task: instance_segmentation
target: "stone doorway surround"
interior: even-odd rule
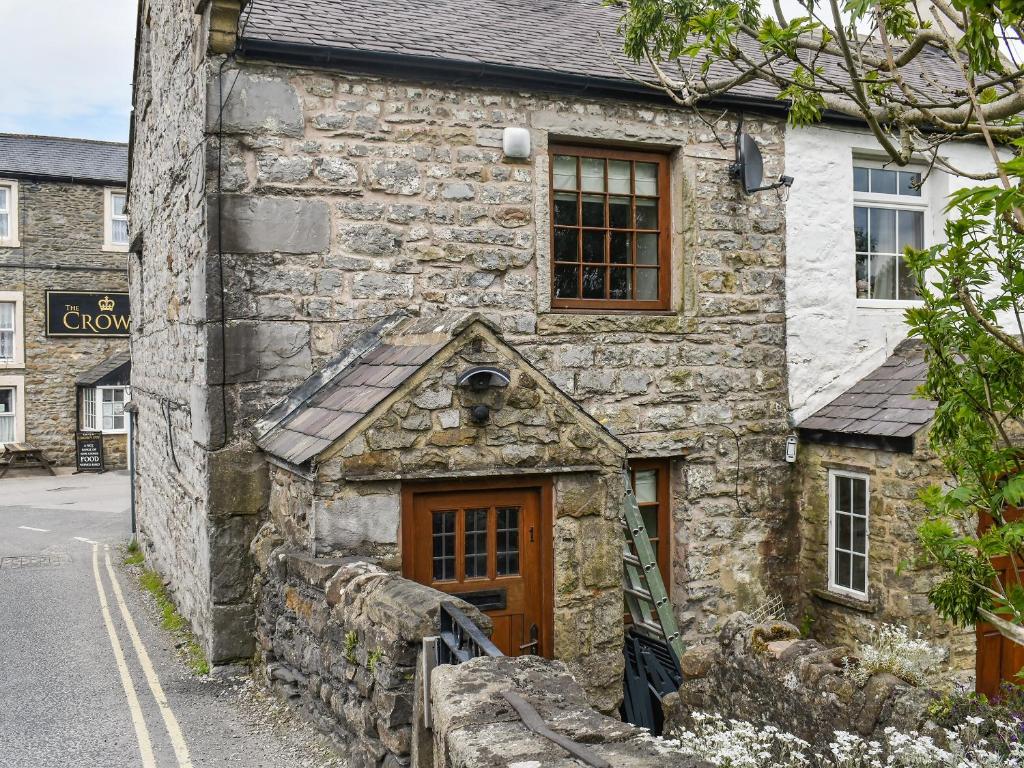
[[[403,571],[411,542],[402,520],[403,496],[429,482],[464,488],[501,488],[523,483],[549,487],[550,508],[543,533],[551,540],[549,576],[541,584],[544,612],[553,625],[544,639],[545,653],[568,663],[598,708],[611,712],[621,698],[622,670],[621,535],[618,522],[626,448],[501,337],[497,327],[479,314],[449,313],[427,317],[393,316],[385,319],[277,404],[256,427],[257,443],[269,457],[271,489],[269,535],[313,556],[354,556],[368,558],[394,571]],[[461,382],[467,372],[483,367],[500,371],[507,382],[499,386],[473,387]]]

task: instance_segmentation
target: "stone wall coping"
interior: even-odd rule
[[[375,472],[371,474],[346,474],[343,479],[347,482],[376,482],[392,480],[423,480],[479,477],[483,478],[499,476],[522,476],[523,474],[538,475],[601,473],[607,471],[607,467],[599,465],[582,465],[578,466],[533,466],[525,468],[521,467],[499,467],[477,470],[440,470],[428,472]]]
[[[475,768],[521,762],[526,765],[563,766],[579,765],[561,747],[527,729],[502,694],[507,691],[519,693],[538,713],[550,729],[585,746],[617,767],[626,768],[656,767],[695,768],[706,764],[685,757],[648,732],[599,713],[588,705],[583,690],[563,663],[534,656],[492,658],[480,657],[463,664],[438,666],[432,671],[431,688],[435,753],[442,759],[435,764]]]

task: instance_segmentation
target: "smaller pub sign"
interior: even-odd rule
[[[130,333],[129,295],[125,292],[88,292],[46,291],[47,336],[79,336],[127,337]]]
[[[76,436],[76,467],[78,472],[97,472],[101,473],[105,471],[102,433],[98,431],[77,431]]]

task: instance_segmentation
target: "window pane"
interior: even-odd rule
[[[585,157],[580,159],[582,164],[581,173],[582,190],[593,192],[605,192],[604,174],[604,170],[605,161],[600,158],[589,158]]]
[[[863,207],[854,207],[854,213],[855,249],[859,252],[866,252],[870,250],[869,245],[868,222],[868,209]]]
[[[850,512],[851,508],[851,495],[850,482],[849,478],[841,476],[835,476],[835,509],[845,512]]]
[[[895,171],[883,169],[870,169],[871,183],[871,193],[895,194],[897,190],[897,174]]]
[[[635,195],[656,196],[658,193],[657,180],[658,168],[657,164],[651,163],[638,163],[635,164],[636,182]]]
[[[556,265],[555,270],[555,294],[556,298],[578,298],[578,289],[579,267],[574,265]]]
[[[13,414],[6,414],[0,411],[0,443],[9,443],[15,441],[15,418]]]
[[[583,261],[593,263],[605,263],[605,231],[588,231],[583,231]]]
[[[619,300],[628,300],[632,298],[631,282],[632,274],[632,269],[628,267],[610,268],[609,289],[609,298]]]
[[[847,588],[851,588],[850,573],[850,555],[844,552],[836,551],[834,555],[835,560],[834,573],[836,585]]]
[[[907,246],[917,249],[923,248],[924,242],[923,232],[924,224],[924,213],[920,211],[898,211],[898,243],[897,252],[902,253]]]
[[[627,194],[631,194],[630,181],[630,162],[618,160],[608,160],[608,191],[612,193]]]
[[[8,205],[8,187],[0,187],[0,212],[6,212],[9,210]]]
[[[471,509],[465,510],[464,557],[465,579],[487,577],[487,530],[489,509]]]
[[[7,330],[0,330],[0,360],[7,361],[12,361],[14,356],[14,332]]]
[[[870,212],[870,252],[896,253],[896,211],[892,209],[872,208]]]
[[[631,229],[631,198],[627,197],[611,197],[609,200],[609,212],[610,226],[613,228],[626,229]]]
[[[584,195],[582,202],[582,222],[584,226],[591,227],[605,227],[605,198],[602,196],[588,195]]]
[[[575,229],[556,228],[554,233],[555,239],[555,257],[556,261],[579,262],[578,241],[579,231]]]
[[[658,235],[651,233],[637,234],[637,246],[636,263],[644,265],[658,265]]]
[[[896,257],[898,266],[899,296],[900,300],[915,300],[920,299],[919,287],[915,276],[906,264],[905,259],[901,256]]]
[[[120,194],[111,194],[111,211],[113,216],[123,216],[125,209],[125,196]]]
[[[455,564],[455,529],[456,515],[455,511],[433,512],[432,526],[433,562],[433,577],[434,581],[451,580],[456,577]]]
[[[586,267],[583,272],[583,298],[605,298],[605,281],[606,269],[603,267]]]
[[[496,551],[497,563],[496,571],[498,576],[519,574],[519,507],[509,507],[497,509]]]
[[[657,300],[658,296],[658,276],[659,270],[655,268],[636,269],[636,300],[650,301]]]
[[[658,527],[658,509],[656,505],[646,506],[641,508],[641,513],[643,521],[649,537],[656,538],[659,536]]]
[[[631,233],[620,232],[613,232],[610,236],[610,250],[609,259],[611,263],[620,264],[628,264],[632,263],[631,243],[632,239]]]
[[[898,193],[901,195],[914,196],[921,197],[921,192],[920,186],[921,180],[921,174],[917,172],[900,171],[898,174],[899,182]]]
[[[649,504],[658,502],[657,493],[657,470],[652,469],[648,470],[640,470],[635,473],[634,486],[634,491],[638,504]]]
[[[573,226],[578,225],[577,195],[570,193],[561,192],[555,194],[554,221],[555,225],[568,225]]]
[[[859,167],[854,166],[854,191],[863,192],[869,192],[869,172],[867,168]]]
[[[576,179],[576,168],[577,158],[568,156],[555,156],[553,167],[553,185],[555,189],[575,190],[577,188]]]
[[[124,219],[116,219],[112,221],[111,228],[111,242],[118,244],[127,244],[128,240],[128,222]]]
[[[856,268],[856,297],[864,299],[870,298],[869,287],[869,256],[866,254],[858,254]]]
[[[0,213],[0,238],[5,238],[9,237],[9,214],[5,212],[6,213]]]
[[[847,514],[837,513],[835,520],[836,529],[835,532],[835,546],[841,549],[850,550],[852,540],[851,535],[852,531],[851,518]]]
[[[639,229],[658,229],[658,209],[656,200],[636,199],[636,227]]]
[[[0,330],[14,330],[15,302],[0,302]]]
[[[886,299],[893,300],[897,298],[896,289],[896,270],[897,256],[890,254],[873,254],[871,258],[871,290],[870,299]]]
[[[850,584],[850,588],[859,592],[866,592],[866,558],[858,555],[853,555],[851,559],[852,561],[852,576]]]
[[[0,388],[0,414],[9,414],[14,412],[15,400],[15,392],[14,388]]]

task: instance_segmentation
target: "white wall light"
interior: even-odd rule
[[[506,127],[503,131],[503,151],[505,156],[509,158],[524,159],[530,157],[531,151],[531,146],[530,133],[526,128],[516,127]]]

